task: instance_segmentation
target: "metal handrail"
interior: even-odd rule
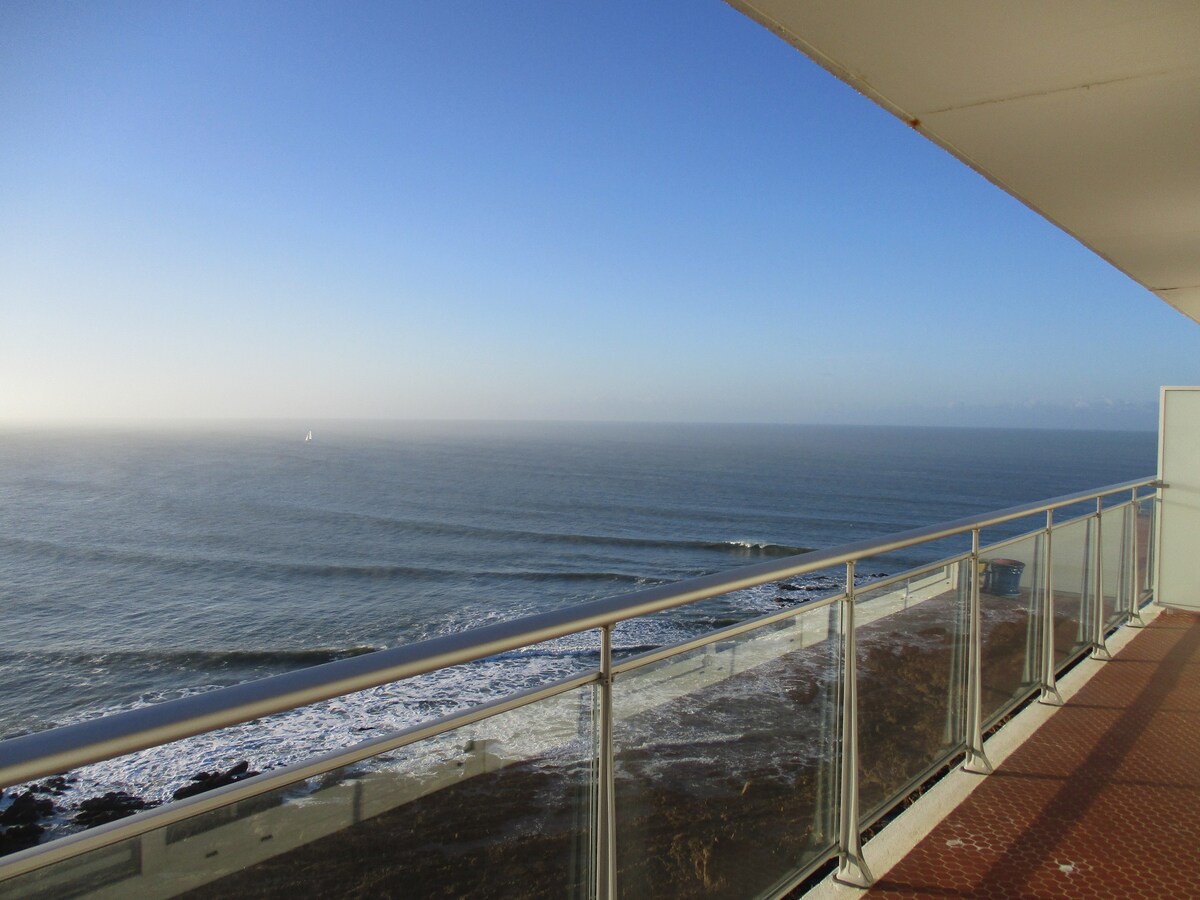
[[[1153,478],[1143,478],[899,533],[658,586],[350,658],[0,742],[0,786],[10,786],[173,741],[583,631],[613,627],[618,622],[686,605],[694,602],[933,541],[1114,494],[1157,485]]]

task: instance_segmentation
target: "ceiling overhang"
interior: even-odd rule
[[[1200,322],[1200,4],[1194,0],[1103,0],[975,2],[945,0],[727,0],[1071,235],[1190,318]]]

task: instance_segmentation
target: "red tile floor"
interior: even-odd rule
[[[1037,731],[870,891],[870,895],[914,897],[1098,897],[1131,898],[1200,897],[1200,616],[1168,609],[1146,628]]]

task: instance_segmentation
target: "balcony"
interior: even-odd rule
[[[947,772],[985,773],[1015,711],[1060,703],[1059,678],[1142,624],[1155,591],[1156,526],[1165,489],[1150,477],[974,518],[734,570],[353,658],[1,743],[0,784],[20,785],[147,748],[169,754],[170,743],[203,733],[220,743],[221,729],[395,681],[556,640],[594,640],[596,662],[588,670],[460,713],[217,788],[9,855],[0,864],[0,897],[104,896],[459,895],[484,896],[779,896],[812,883],[832,864],[842,882],[871,883],[872,835],[888,841],[885,825]],[[713,631],[687,643],[623,657],[613,653],[612,633],[630,619],[764,584],[776,584],[782,608],[770,615]],[[878,562],[899,550],[938,559],[887,577],[875,578]],[[828,592],[798,592],[789,580],[824,572]],[[960,775],[989,784],[1006,781],[1000,776]]]

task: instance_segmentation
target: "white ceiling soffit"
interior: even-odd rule
[[[1001,3],[963,0],[728,0],[731,4],[774,31],[832,72],[1060,227],[1192,319],[1200,322],[1200,2],[1193,0],[1011,0]]]

